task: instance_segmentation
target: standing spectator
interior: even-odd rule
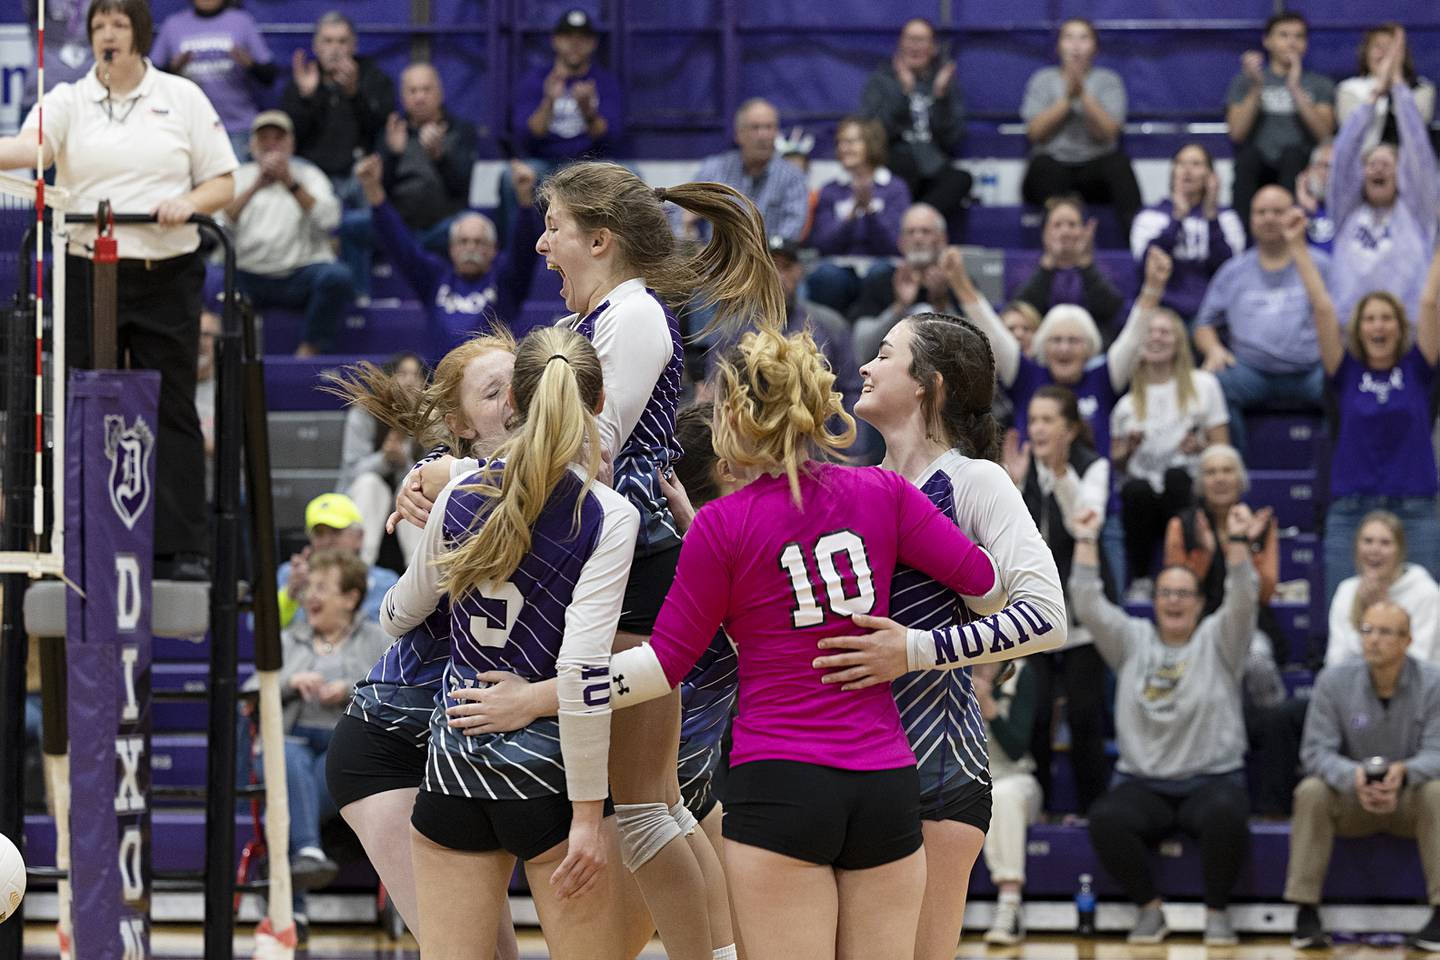
[[[117,348],[132,368],[160,371],[156,453],[155,578],[208,580],[203,440],[195,405],[199,321],[204,275],[197,228],[186,224],[192,215],[217,213],[232,198],[235,156],[215,110],[194,82],[158,70],[146,59],[154,29],[146,0],[91,0],[85,17],[96,68],[74,83],[57,86],[46,99],[44,143],[40,149],[39,114],[32,109],[17,137],[0,137],[0,170],[34,166],[38,154],[44,166],[55,165],[55,184],[75,196],[109,198],[118,212],[152,212],[156,225],[118,226]],[[66,362],[74,369],[92,364],[89,317],[91,265],[84,253],[93,243],[95,227],[76,225],[70,230],[67,263]]]
[[[355,166],[366,202],[371,206],[380,245],[427,309],[428,357],[433,363],[468,336],[502,325],[513,328],[519,323],[521,306],[530,292],[538,256],[534,247],[544,227],[534,203],[535,175],[531,168],[517,161],[510,162],[518,203],[516,221],[503,254],[499,250],[495,226],[487,217],[470,211],[452,220],[449,229],[449,259],[442,259],[426,252],[390,204],[382,184],[380,160],[372,155]]]
[[[46,93],[60,84],[77,82],[89,72],[94,63],[89,37],[87,12],[89,7],[89,0],[49,0],[44,5],[44,23],[39,22],[38,0],[25,0],[25,20],[30,35],[31,63],[39,62],[38,29],[43,26]],[[27,113],[38,97],[39,70],[25,70],[24,75],[24,104]]]
[[[1335,84],[1329,77],[1304,69],[1303,60],[1308,44],[1308,25],[1302,14],[1286,10],[1268,18],[1262,43],[1266,54],[1251,50],[1241,56],[1242,70],[1231,81],[1227,95],[1226,123],[1235,151],[1233,206],[1243,222],[1251,223],[1251,202],[1260,188],[1274,183],[1291,192],[1296,188],[1296,177],[1308,162],[1312,148],[1329,140],[1335,129]]]
[[[887,168],[884,130],[877,121],[852,116],[841,120],[836,133],[836,153],[844,172],[841,178],[826,184],[819,192],[807,243],[823,256],[891,257],[897,253],[902,216],[912,203],[908,186]],[[825,262],[812,269],[806,285],[812,299],[844,314],[860,294],[862,284],[853,267]]]
[[[294,140],[290,116],[272,109],[255,116],[249,152],[255,159],[241,166],[235,176],[237,194],[223,212],[236,242],[236,284],[259,312],[274,306],[304,311],[304,325],[296,356],[309,356],[332,352],[343,316],[355,300],[349,268],[336,261],[329,235],[339,223],[340,207],[327,176],[311,163],[293,156]]]
[[[1119,754],[1113,788],[1089,809],[1089,833],[1098,859],[1140,911],[1128,939],[1132,943],[1159,943],[1168,932],[1161,897],[1152,877],[1147,848],[1178,829],[1200,841],[1206,912],[1204,942],[1211,946],[1234,945],[1237,939],[1226,912],[1250,846],[1244,764],[1246,741],[1241,698],[1241,681],[1256,624],[1258,579],[1250,559],[1250,510],[1237,504],[1226,519],[1227,583],[1222,607],[1202,620],[1203,598],[1198,578],[1187,567],[1168,567],[1156,580],[1154,621],[1130,616],[1103,596],[1098,568],[1099,515],[1079,516],[1073,524],[1077,543],[1070,592],[1076,619],[1092,631],[1097,649],[1116,674],[1115,722]]]
[[[1000,664],[982,664],[971,668],[972,684],[979,709],[986,722],[987,746],[992,787],[991,823],[983,848],[986,866],[999,894],[994,915],[984,941],[996,945],[1013,945],[1024,939],[1024,928],[1021,895],[1024,885],[1028,828],[1039,819],[1044,795],[1034,775],[1035,762],[1029,751],[1036,713],[1035,673],[1027,667],[1027,659],[1020,659],[1008,679],[996,688]]]
[[[1130,236],[1131,251],[1137,263],[1142,265],[1146,249],[1154,245],[1173,259],[1173,273],[1161,305],[1173,310],[1188,322],[1196,314],[1210,280],[1222,264],[1245,247],[1245,228],[1236,212],[1219,206],[1219,180],[1210,151],[1200,143],[1181,146],[1172,159],[1169,197],[1141,212],[1132,225]]]
[[[1079,193],[1087,202],[1113,205],[1122,230],[1127,232],[1142,203],[1129,157],[1118,146],[1126,117],[1127,97],[1123,79],[1111,69],[1093,66],[1099,39],[1093,23],[1083,18],[1069,18],[1061,24],[1057,43],[1060,65],[1043,68],[1029,77],[1020,110],[1032,151],[1022,187],[1025,202],[1039,207],[1056,194]]]
[[[282,109],[293,119],[297,154],[316,165],[330,178],[342,203],[350,207],[358,204],[357,190],[351,174],[357,152],[369,151],[376,144],[395,105],[394,83],[368,58],[356,58],[357,36],[350,20],[338,11],[329,11],[317,20],[312,42],[313,61],[301,50],[296,50],[292,59],[292,78],[282,96]]]
[[[1416,317],[1427,264],[1435,246],[1437,205],[1440,201],[1440,181],[1425,122],[1420,115],[1411,89],[1402,82],[1399,58],[1402,47],[1395,46],[1382,70],[1388,70],[1389,86],[1381,78],[1370,100],[1351,113],[1335,140],[1327,206],[1338,228],[1334,243],[1334,268],[1331,281],[1337,312],[1345,323],[1359,298],[1373,291],[1390,291],[1404,304],[1411,317]],[[1382,143],[1362,153],[1361,144],[1375,114],[1377,99],[1387,90],[1401,137],[1400,146]]]
[[[1432,401],[1440,352],[1440,258],[1431,259],[1413,346],[1405,307],[1395,296],[1384,292],[1369,292],[1356,304],[1348,331],[1343,333],[1324,289],[1313,291],[1314,321],[1322,362],[1334,404],[1337,425],[1324,544],[1327,600],[1332,596],[1349,566],[1352,545],[1363,517],[1378,508],[1396,513],[1407,530],[1415,560],[1433,571],[1440,571],[1440,520],[1435,513],[1440,481],[1431,451]],[[1291,222],[1286,232],[1299,235],[1301,227]],[[1431,638],[1422,635],[1421,642],[1428,646]],[[1303,247],[1303,235],[1292,243]]]
[[[949,281],[940,265],[946,242],[946,224],[938,210],[925,204],[912,204],[902,217],[899,242],[901,261],[898,265],[878,264],[868,272],[862,284],[860,296],[851,307],[850,314],[855,323],[855,356],[868,359],[876,355],[880,342],[895,323],[907,316],[921,312],[958,313],[958,308]]]
[[[567,161],[613,157],[623,135],[624,113],[623,91],[616,75],[594,61],[598,45],[597,31],[589,14],[579,8],[564,12],[551,32],[551,46],[555,56],[552,64],[531,69],[517,81],[510,107],[511,145],[515,156],[523,158],[541,180]],[[498,217],[501,236],[508,240],[515,215],[515,188],[511,169],[502,170]]]
[[[282,628],[304,620],[307,614],[309,589],[311,585],[311,558],[326,552],[341,552],[358,558],[363,545],[365,519],[350,497],[337,493],[326,493],[315,498],[306,506],[305,517],[306,531],[309,541],[306,547],[277,568],[279,615]],[[399,579],[395,572],[381,567],[369,567],[359,609],[367,620],[377,623],[385,594]]]
[[[258,94],[269,89],[279,73],[254,17],[230,0],[192,0],[192,8],[170,15],[160,27],[150,59],[164,69],[194,81],[210,99],[224,125],[238,159],[247,159],[251,125],[258,111]]]
[[[1042,254],[1036,270],[1014,295],[1015,299],[1029,303],[1042,315],[1059,304],[1074,304],[1084,307],[1103,329],[1109,328],[1125,301],[1109,280],[1094,264],[1096,222],[1087,219],[1079,196],[1071,194],[1050,197],[1045,200],[1042,227]]]
[[[1201,452],[1211,444],[1228,443],[1228,414],[1221,388],[1213,374],[1195,368],[1183,321],[1173,311],[1162,308],[1149,313],[1146,335],[1128,393],[1118,400],[1111,417],[1111,458],[1117,471],[1124,471],[1126,478],[1120,491],[1126,554],[1126,567],[1130,580],[1127,602],[1144,602],[1154,590],[1150,572],[1169,521],[1190,504]]]
[[[1418,111],[1427,128],[1434,117],[1436,90],[1431,82],[1417,74],[1403,28],[1399,23],[1391,21],[1367,30],[1358,50],[1357,75],[1342,81],[1336,92],[1337,121],[1343,126],[1354,112],[1369,103],[1374,103],[1373,115],[1361,145],[1361,150],[1367,150],[1382,142],[1396,144],[1400,142],[1401,133],[1389,108],[1389,86],[1398,81],[1411,90]],[[1388,79],[1385,73],[1387,66],[1392,70]],[[1398,65],[1399,78],[1393,73]]]
[[[780,127],[779,114],[771,103],[761,98],[751,98],[738,107],[734,120],[734,138],[738,149],[711,156],[703,161],[693,179],[697,182],[717,182],[733,187],[751,199],[763,216],[767,236],[783,236],[788,240],[800,240],[808,214],[809,192],[804,174],[782,158],[774,146]],[[681,211],[680,235],[687,238],[700,238],[703,222],[687,211]]]
[[[1291,195],[1281,186],[1266,186],[1256,194],[1251,211],[1251,231],[1256,245],[1226,262],[1215,275],[1195,318],[1194,337],[1196,348],[1204,357],[1204,369],[1217,375],[1230,409],[1230,433],[1237,448],[1246,451],[1245,411],[1257,408],[1319,408],[1324,380],[1312,314],[1331,264],[1323,253],[1311,253],[1304,241],[1303,218],[1293,207]],[[1292,211],[1299,220],[1299,245],[1289,242],[1283,225]],[[1228,332],[1228,348],[1216,330],[1222,325]]]
[[[1440,783],[1440,669],[1406,654],[1413,633],[1406,612],[1395,602],[1381,601],[1365,611],[1360,628],[1364,656],[1326,667],[1316,680],[1304,731],[1302,758],[1307,775],[1297,788],[1284,897],[1298,906],[1291,946],[1302,949],[1327,947],[1329,943],[1318,910],[1335,836],[1369,836],[1380,832],[1416,838],[1432,913],[1424,927],[1409,940],[1412,946],[1429,952],[1440,950]],[[1387,766],[1370,773],[1368,758],[1388,760]]]
[[[1336,231],[1336,222],[1329,217],[1326,199],[1333,158],[1333,143],[1328,142],[1315,146],[1311,152],[1309,164],[1296,179],[1296,202],[1307,215],[1307,239],[1313,247],[1326,253],[1331,254]]]
[[[1375,602],[1390,601],[1404,609],[1413,628],[1409,654],[1423,661],[1434,662],[1440,639],[1440,588],[1425,567],[1407,561],[1407,531],[1403,520],[1394,513],[1384,510],[1373,510],[1358,525],[1353,542],[1353,574],[1338,584],[1329,607],[1329,628],[1324,662],[1327,667],[1362,654],[1362,637],[1360,631],[1364,614]]]
[[[933,25],[923,18],[912,18],[903,25],[894,57],[871,73],[861,97],[861,113],[882,123],[889,145],[891,169],[908,185],[911,196],[938,209],[947,220],[960,212],[971,192],[973,177],[952,163],[964,131],[965,112],[962,94],[954,83],[955,63],[942,59]]]

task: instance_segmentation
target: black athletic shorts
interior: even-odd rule
[[[674,546],[643,557],[635,556],[626,586],[618,630],[641,635],[651,635],[660,609],[674,579],[681,545],[677,542]]]
[[[992,812],[992,786],[991,782],[971,781],[953,789],[942,790],[939,796],[923,798],[921,804],[921,819],[925,821],[955,821],[972,825],[984,833],[988,833]]]
[[[523,860],[532,860],[567,839],[572,817],[571,803],[564,794],[535,799],[493,800],[455,796],[420,790],[412,812],[411,822],[416,830],[435,843],[449,849],[473,852],[504,850]],[[603,806],[606,817],[613,813],[613,804],[608,798]]]
[[[805,861],[850,870],[871,868],[899,860],[921,848],[923,842],[919,812],[919,776],[914,766],[879,771],[853,771],[794,761],[762,760],[737,765],[728,772],[722,827],[723,837]]]
[[[342,715],[334,730],[326,759],[326,780],[331,797],[338,808],[376,794],[398,789],[419,788],[424,774],[427,750],[412,739],[347,714]]]

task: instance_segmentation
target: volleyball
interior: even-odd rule
[[[9,918],[18,908],[25,894],[26,888],[26,867],[20,852],[13,842],[4,835],[0,833],[0,924]]]

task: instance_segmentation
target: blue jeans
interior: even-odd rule
[[[1405,531],[1407,560],[1424,566],[1433,576],[1440,575],[1440,519],[1435,498],[1415,496],[1350,495],[1337,498],[1331,503],[1326,515],[1323,549],[1324,553],[1325,595],[1327,611],[1340,581],[1355,574],[1354,554],[1355,540],[1365,514],[1375,510],[1387,510],[1399,518]]]
[[[854,268],[830,262],[821,262],[807,276],[805,282],[808,299],[829,307],[844,316],[861,293],[862,283]]]
[[[1247,434],[1243,415],[1245,411],[1258,408],[1294,410],[1320,408],[1322,401],[1324,386],[1324,373],[1318,362],[1312,370],[1298,373],[1280,374],[1261,371],[1237,361],[1235,365],[1220,372],[1218,376],[1229,410],[1230,421],[1229,428],[1232,445],[1245,456],[1247,449]]]
[[[326,759],[333,730],[328,728],[297,726],[286,737],[284,746],[290,819],[289,844],[292,857],[305,847],[320,847],[320,826],[323,819],[336,813],[337,809],[330,796],[326,781]]]
[[[305,317],[301,340],[321,353],[333,352],[341,320],[354,301],[355,293],[349,268],[337,262],[310,264],[285,275],[267,276],[238,271],[236,277],[238,287],[258,311],[273,307],[303,310]]]

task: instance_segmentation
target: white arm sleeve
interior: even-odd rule
[[[612,655],[610,662],[611,690],[611,709],[622,709],[665,696],[672,689],[661,665],[650,644],[647,642]]]
[[[1020,354],[1019,344],[1005,327],[989,302],[982,297],[976,301],[961,305],[967,317],[984,331],[991,344],[995,361],[997,376],[1002,386],[1007,388],[1013,384],[1018,374]]]
[[[1027,600],[1020,600],[992,615],[970,623],[934,630],[908,629],[907,634],[907,657],[909,670],[947,670],[1027,656],[1059,648],[1065,643],[1066,633],[1063,620],[1052,621],[1043,615],[1038,607]]]
[[[604,407],[597,419],[604,448],[616,456],[640,419],[674,351],[669,329],[661,306],[649,295],[631,295],[621,305],[598,318],[592,341],[602,365],[605,396]]]
[[[569,798],[573,801],[603,800],[608,794],[608,756],[610,741],[610,652],[623,605],[625,586],[630,572],[639,525],[638,512],[628,501],[597,483],[591,489],[605,507],[602,533],[597,547],[582,568],[565,615],[565,633],[556,663],[559,730]]]
[[[391,637],[399,637],[425,620],[436,608],[445,591],[436,561],[449,550],[443,535],[443,522],[451,491],[457,485],[453,481],[438,495],[415,552],[404,574],[386,594],[380,609],[380,625]]]
[[[1128,314],[1125,324],[1105,355],[1112,387],[1118,394],[1128,387],[1138,361],[1139,353],[1147,328],[1145,321],[1149,314],[1137,302]]]
[[[1062,518],[1067,530],[1074,536],[1071,526],[1072,519],[1086,510],[1094,510],[1103,521],[1106,511],[1109,493],[1109,461],[1102,457],[1093,462],[1081,478],[1072,466],[1067,465],[1066,473],[1056,479],[1054,494],[1062,513]]]
[[[480,461],[476,458],[454,458],[451,463],[450,470],[450,478],[453,480],[460,477],[465,476],[478,470]]]

